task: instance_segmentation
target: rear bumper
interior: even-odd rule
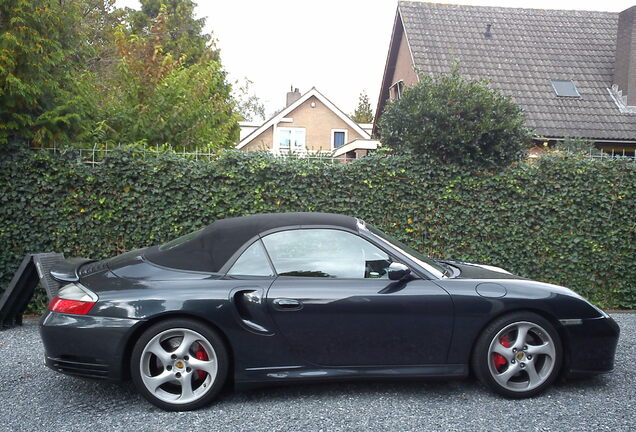
[[[50,368],[58,372],[71,375],[88,376],[86,377],[108,379],[111,371],[110,365],[105,363],[89,363],[84,361],[80,361],[72,356],[64,356],[61,358],[56,358],[45,356],[45,364]]]
[[[598,317],[600,318],[580,320],[580,323],[563,325],[568,347],[568,353],[566,375],[571,377],[600,374],[611,372],[614,368],[615,353],[620,333],[620,329],[617,323],[610,317]]]
[[[69,315],[47,311],[40,321],[40,333],[45,349],[45,362],[48,367],[61,373],[116,380],[122,380],[122,365],[126,344],[133,328],[140,320],[82,315]]]

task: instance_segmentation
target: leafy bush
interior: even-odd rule
[[[158,14],[150,23],[149,34],[144,37],[129,33],[121,26],[115,33],[118,54],[121,58],[115,71],[104,77],[98,87],[100,121],[95,129],[94,142],[114,143],[143,142],[152,147],[166,144],[185,149],[205,148],[209,150],[220,148],[233,148],[239,136],[239,116],[231,99],[231,86],[226,80],[226,74],[219,61],[204,57],[194,64],[186,63],[185,57],[175,58],[166,47],[175,46],[168,24],[172,17],[164,11],[168,8],[162,5]],[[144,4],[147,9],[156,2],[147,0]]]
[[[565,152],[574,153],[585,154],[595,150],[595,146],[593,141],[577,138],[566,137],[563,141],[557,141],[552,149],[555,151],[561,151]]]
[[[202,149],[233,148],[239,136],[238,114],[234,112],[234,106],[228,102],[230,95],[230,86],[225,82],[226,74],[215,61],[183,67],[176,67],[160,77],[156,83],[142,85],[135,83],[138,78],[125,73],[121,75],[122,79],[108,88],[109,95],[102,109],[103,120],[95,135],[95,142],[119,143],[124,142],[143,142],[151,147],[167,144],[183,149]]]
[[[400,99],[389,104],[380,118],[379,127],[383,144],[401,152],[411,152],[449,163],[473,167],[477,166],[490,167],[505,165],[519,159],[530,140],[530,133],[524,125],[524,117],[519,106],[497,90],[491,89],[485,81],[473,81],[463,78],[456,67],[451,74],[429,75],[422,74],[418,84],[405,89]]]
[[[5,288],[25,253],[55,251],[70,256],[101,258],[165,241],[208,224],[219,218],[263,212],[314,211],[343,213],[360,217],[430,255],[498,265],[522,276],[565,285],[604,306],[636,308],[636,164],[610,160],[594,161],[572,156],[548,155],[534,161],[517,163],[497,172],[471,171],[448,164],[424,164],[410,155],[386,157],[372,156],[345,165],[305,159],[276,159],[267,154],[228,151],[212,162],[187,160],[168,153],[146,158],[127,150],[116,151],[96,167],[79,163],[71,152],[65,156],[0,149],[0,285]]]

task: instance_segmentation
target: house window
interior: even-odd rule
[[[347,131],[345,130],[332,130],[332,149],[334,149],[338,148],[342,146],[346,143],[347,139]]]
[[[578,91],[574,83],[570,80],[551,80],[552,84],[555,94],[560,97],[575,97],[580,98],[581,96]]]
[[[401,98],[404,88],[404,82],[401,80],[393,84],[390,88],[390,96],[391,100],[398,100]]]
[[[289,150],[291,151],[304,150],[306,145],[305,140],[305,128],[278,128],[278,142],[280,150]]]

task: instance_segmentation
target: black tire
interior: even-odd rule
[[[199,321],[179,318],[158,322],[147,329],[136,342],[132,352],[130,367],[132,381],[141,395],[155,406],[168,411],[189,411],[208,405],[220,392],[227,378],[229,363],[228,351],[223,340],[216,331]],[[154,392],[149,389],[148,385],[155,387],[152,383],[146,384],[149,380],[162,379],[170,379],[157,387]],[[186,336],[193,341],[183,346],[185,354],[178,357],[175,353],[180,353]],[[212,372],[206,372],[198,366],[204,364],[208,369],[216,365],[214,378]],[[192,353],[193,347],[197,347],[198,352]],[[158,341],[160,346],[155,345]]]
[[[546,390],[557,379],[563,360],[563,350],[559,334],[549,321],[536,313],[528,312],[514,312],[496,319],[483,330],[475,345],[471,362],[473,372],[482,383],[497,393],[509,398],[525,398],[534,396]],[[521,339],[525,331],[529,335]],[[492,352],[501,350],[502,354]],[[522,347],[518,341],[523,342]]]

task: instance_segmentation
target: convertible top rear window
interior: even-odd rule
[[[178,238],[167,242],[159,246],[158,249],[160,251],[164,251],[169,250],[182,244],[194,239],[201,234],[203,230],[202,229],[187,234],[182,236]]]

